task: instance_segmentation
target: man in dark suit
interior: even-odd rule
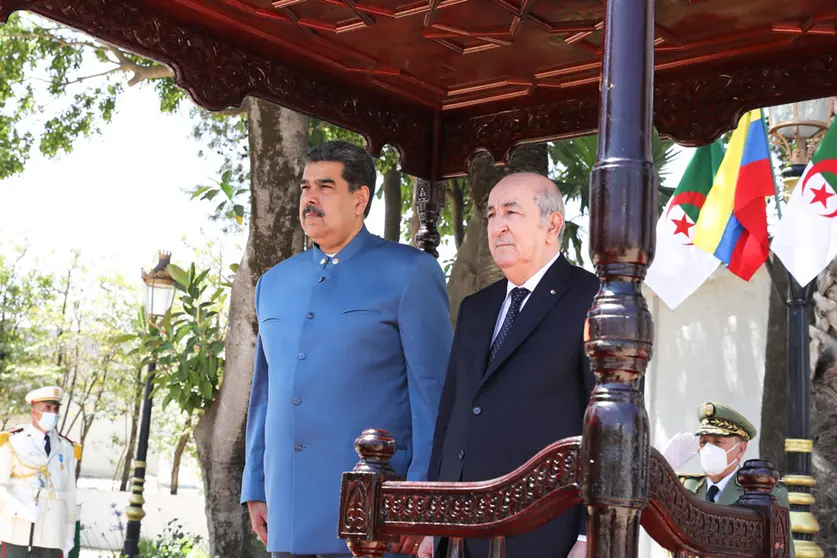
[[[564,207],[561,194],[553,182],[538,174],[520,173],[507,176],[491,190],[488,205],[488,233],[491,255],[506,278],[466,298],[461,305],[437,421],[428,479],[438,481],[483,481],[511,472],[554,441],[581,434],[585,409],[595,381],[584,351],[583,333],[586,315],[599,285],[596,276],[569,263],[560,251],[564,222]],[[506,539],[506,555],[510,558],[573,558],[586,555],[586,518],[580,505],[533,532]],[[419,558],[443,558],[446,546],[444,538],[435,546],[429,537],[422,542]],[[466,557],[479,558],[488,555],[488,540],[465,540]]]

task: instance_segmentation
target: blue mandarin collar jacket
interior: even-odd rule
[[[352,469],[358,460],[352,443],[367,427],[389,429],[398,445],[392,464],[396,474],[409,480],[426,480],[436,418],[453,335],[444,275],[437,261],[427,253],[371,235],[364,227],[344,249],[330,259],[317,247],[279,263],[261,277],[256,288],[256,307],[259,325],[247,428],[246,459],[241,501],[267,501],[268,510],[268,551],[301,554],[347,554],[346,541],[336,538],[341,474]]]

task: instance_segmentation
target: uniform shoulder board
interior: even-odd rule
[[[23,430],[22,428],[18,428],[8,431],[4,431],[0,432],[0,447],[4,446],[12,435],[17,433]]]
[[[76,460],[80,460],[82,455],[82,446],[76,443],[72,440],[63,434],[59,434],[59,436],[68,442],[73,446],[74,453],[74,457]]]
[[[701,480],[706,476],[702,474],[691,474],[679,473],[677,474],[679,481],[680,479],[681,484],[685,484],[688,480]]]

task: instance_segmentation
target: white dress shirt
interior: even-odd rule
[[[539,283],[547,271],[561,255],[560,250],[552,259],[535,273],[521,285],[516,285],[510,281],[507,281],[507,295],[502,305],[497,319],[492,338],[492,343],[497,336],[505,319],[511,304],[511,298],[510,294],[513,289],[517,287],[527,288],[529,292],[523,300],[520,309],[521,311]]]
[[[708,494],[709,487],[710,489],[713,485],[718,487],[718,493],[715,498],[716,502],[727,485],[737,472],[738,470],[738,466],[732,472],[722,479],[717,483],[712,482],[707,475],[706,477],[707,483],[706,489]]]

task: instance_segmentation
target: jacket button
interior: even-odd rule
[[[464,460],[465,453],[464,450],[460,450],[458,456],[459,460]]]
[[[303,445],[301,444],[296,444],[294,448],[296,452],[301,452],[303,449]]]
[[[482,411],[481,407],[477,406],[474,406],[472,410],[473,415],[476,416],[480,415]]]
[[[304,353],[299,353],[298,357],[300,361],[301,360],[304,360],[306,358],[306,354]]]
[[[309,312],[306,317],[309,319],[313,319],[315,316],[315,314],[311,312]]]
[[[293,404],[294,406],[298,406],[301,405],[302,401],[300,400],[302,399],[296,398],[293,399]]]
[[[325,280],[325,277],[324,276],[320,276],[318,279],[318,282],[321,283]]]

